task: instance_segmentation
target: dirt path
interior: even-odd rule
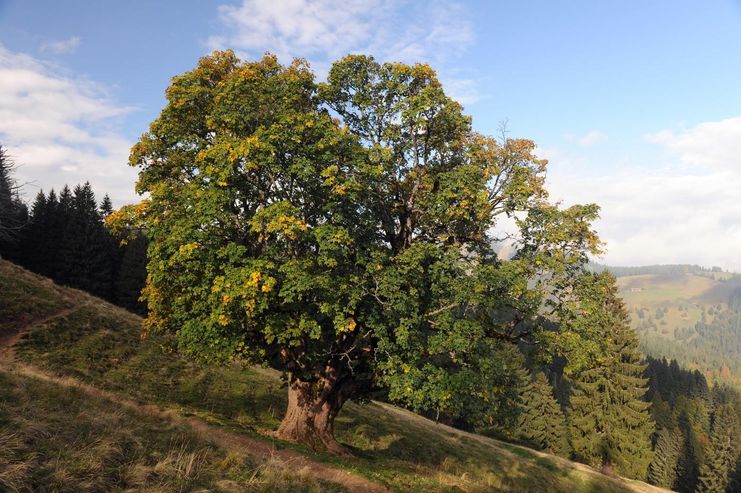
[[[64,317],[73,312],[81,308],[83,306],[74,306],[62,310],[41,319],[32,321],[20,327],[17,332],[0,335],[0,361],[6,360],[6,361],[14,359],[13,348],[20,339],[35,326],[46,324],[56,319]]]
[[[107,399],[127,409],[169,420],[174,423],[190,427],[196,434],[222,448],[247,454],[262,459],[278,459],[285,467],[296,471],[305,470],[321,479],[336,483],[353,493],[387,493],[388,489],[359,475],[315,461],[296,451],[276,448],[272,443],[221,429],[210,425],[200,418],[194,417],[184,418],[173,410],[163,409],[155,405],[142,405],[134,401],[87,384],[71,377],[55,375],[15,360],[13,347],[31,328],[65,316],[81,307],[78,306],[62,310],[48,317],[28,323],[15,333],[0,338],[0,367],[24,376],[49,382],[66,387],[76,388],[94,397]]]

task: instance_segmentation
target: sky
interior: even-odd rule
[[[505,122],[508,136],[535,140],[539,156],[549,160],[548,185],[553,200],[565,204],[596,202],[603,208],[596,226],[608,250],[600,260],[613,265],[689,263],[741,271],[741,18],[741,0],[596,2],[592,0],[549,1],[329,0],[115,0],[82,1],[0,0],[0,142],[14,158],[27,201],[41,189],[46,190],[89,180],[100,197],[108,192],[116,207],[139,200],[134,191],[136,170],[127,166],[128,151],[164,106],[164,92],[171,78],[194,67],[198,59],[216,49],[232,48],[244,59],[255,59],[269,50],[286,63],[296,56],[308,59],[320,79],[335,59],[349,53],[368,53],[383,61],[424,62],[436,69],[448,93],[463,104],[477,131],[497,135]]]

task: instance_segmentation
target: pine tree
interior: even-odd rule
[[[99,208],[101,216],[105,219],[107,217],[113,212],[113,207],[112,202],[108,194],[105,194]]]
[[[553,389],[542,372],[538,372],[533,380],[527,376],[525,385],[520,392],[522,409],[518,419],[516,430],[518,437],[533,447],[560,455],[568,455],[568,442],[565,418],[561,409],[553,394]]]
[[[594,364],[579,372],[575,377],[569,408],[569,423],[571,442],[575,457],[592,465],[610,471],[613,467],[621,475],[639,479],[645,478],[651,458],[650,436],[654,426],[648,411],[649,404],[644,400],[647,389],[647,380],[643,377],[646,367],[641,361],[637,336],[628,324],[628,315],[618,295],[614,276],[606,273],[585,275],[576,291],[584,302],[582,306],[582,315],[595,324],[596,333],[602,343],[602,348]]]
[[[736,419],[733,409],[728,405],[721,405],[715,410],[709,448],[706,453],[705,461],[699,469],[699,476],[696,491],[698,493],[724,492],[729,482],[729,477],[735,464],[737,454],[734,445],[741,437],[738,432]]]
[[[19,186],[12,175],[15,168],[14,164],[3,147],[0,145],[0,256],[4,256],[15,260],[19,253],[18,244],[20,232],[27,222],[27,208],[18,195]]]
[[[50,205],[42,189],[36,196],[31,208],[30,220],[28,226],[24,229],[21,240],[23,255],[20,263],[32,271],[49,276],[50,274],[46,267],[49,260],[46,250],[49,245],[48,238],[45,237],[48,232],[48,221]]]
[[[71,269],[70,265],[73,260],[69,256],[71,252],[67,247],[67,237],[70,229],[69,225],[73,219],[73,208],[74,208],[72,191],[67,184],[60,190],[58,202],[51,215],[52,219],[53,227],[57,236],[57,253],[55,256],[52,276],[55,281],[62,284],[69,284],[68,274]]]
[[[115,302],[119,305],[129,310],[142,315],[146,315],[146,305],[139,299],[146,280],[146,259],[147,242],[146,237],[142,234],[137,234],[124,245],[115,285]]]
[[[726,493],[741,493],[741,453],[737,455],[737,456],[734,468],[730,475],[728,485],[726,489]]]
[[[109,299],[112,299],[113,276],[112,237],[104,228],[92,188],[89,183],[76,186],[69,205],[66,198],[60,204],[65,219],[64,238],[62,244],[62,260],[59,272],[59,280],[73,287],[85,290],[95,295]]]
[[[703,449],[692,421],[686,411],[682,411],[679,420],[679,427],[683,434],[683,441],[680,456],[677,467],[677,479],[674,485],[675,489],[681,493],[691,493],[695,492],[697,486],[699,473],[699,466],[703,461]]]
[[[672,488],[677,480],[677,466],[681,451],[682,445],[682,435],[678,430],[663,428],[658,431],[653,458],[649,467],[647,478],[649,483],[666,488]]]

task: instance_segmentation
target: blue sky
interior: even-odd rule
[[[287,62],[294,55],[309,59],[320,77],[333,60],[349,52],[370,53],[384,60],[430,63],[438,71],[449,93],[464,103],[478,131],[495,134],[504,120],[511,136],[533,138],[550,161],[549,184],[554,201],[599,203],[604,208],[597,226],[608,247],[606,262],[623,265],[687,262],[741,269],[741,155],[737,150],[741,132],[741,1],[575,1],[469,2],[365,0],[73,1],[0,0],[0,141],[22,166],[18,176],[34,183],[26,187],[26,194],[89,179],[98,193],[109,192],[117,206],[137,199],[133,192],[134,171],[125,165],[128,149],[164,105],[163,93],[171,77],[195,66],[197,58],[217,48],[232,48],[244,57],[256,57],[270,50]]]

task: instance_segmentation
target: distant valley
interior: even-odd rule
[[[683,366],[702,371],[709,380],[732,380],[737,384],[741,383],[741,275],[722,271],[718,268],[708,269],[693,265],[674,265],[635,267],[609,267],[597,265],[594,270],[608,269],[617,277],[620,296],[624,299],[630,315],[632,324],[639,334],[642,350],[651,356],[677,360]]]

